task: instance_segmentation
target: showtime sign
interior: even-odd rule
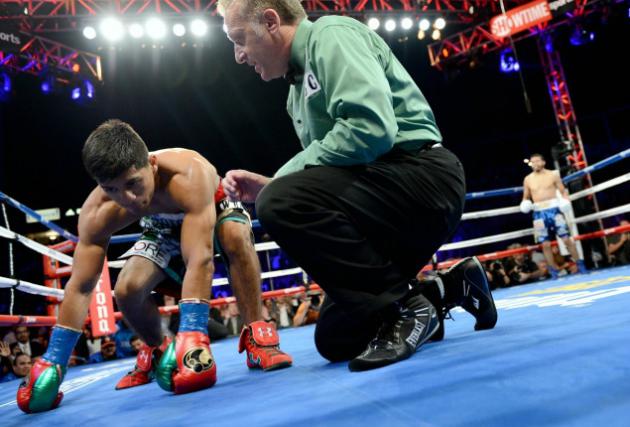
[[[504,14],[494,17],[490,22],[490,29],[492,34],[499,38],[504,38],[540,24],[551,20],[552,16],[549,5],[546,0],[538,0],[508,11]]]

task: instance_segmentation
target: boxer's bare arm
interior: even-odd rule
[[[218,182],[216,171],[210,164],[193,160],[185,174],[176,174],[168,185],[168,191],[172,199],[184,213],[184,217],[181,231],[181,250],[186,266],[186,271],[182,286],[182,298],[198,298],[209,299],[212,277],[214,272],[213,255],[213,235],[216,222],[216,214],[214,202],[214,194],[217,188]]]
[[[112,201],[103,198],[102,191],[97,188],[90,195],[83,206],[79,218],[79,240],[73,258],[72,274],[65,288],[64,300],[61,306],[58,324],[78,330],[82,329],[90,303],[92,292],[100,276],[111,235],[117,231],[138,220],[137,216],[132,215]]]
[[[561,179],[559,174],[554,174],[554,183],[556,187],[561,193],[563,197],[568,198],[568,192]]]
[[[531,191],[528,184],[528,177],[525,177],[524,181],[523,182],[523,200],[531,200]]]

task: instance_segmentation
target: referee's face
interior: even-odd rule
[[[255,72],[259,74],[264,81],[269,81],[284,76],[287,72],[289,59],[286,46],[286,41],[280,33],[279,29],[281,25],[279,16],[272,8],[263,12],[264,21],[260,23],[248,22],[240,13],[237,1],[225,12],[225,24],[228,37],[234,46],[235,61],[240,64],[246,64],[254,68]]]

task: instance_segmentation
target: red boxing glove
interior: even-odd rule
[[[219,184],[216,191],[214,195],[214,198],[215,204],[220,202],[226,198],[227,196],[224,191],[222,183],[222,179],[220,179]]]
[[[172,391],[176,394],[182,394],[208,388],[214,385],[216,381],[216,366],[210,348],[209,335],[199,332],[188,331],[178,333],[175,341],[170,344],[161,358],[156,371],[156,379],[161,388],[168,391]]]
[[[65,368],[47,361],[40,358],[33,365],[29,374],[19,387],[17,395],[17,403],[19,408],[26,413],[40,412],[56,408],[60,403],[63,397],[63,393],[58,391],[65,373]]]

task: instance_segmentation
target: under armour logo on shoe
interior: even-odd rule
[[[138,356],[138,361],[143,364],[144,364],[148,363],[150,355],[150,352],[146,351],[141,351]]]
[[[262,327],[258,327],[257,329],[260,337],[264,337],[266,335],[269,337],[273,337],[273,331],[271,327],[267,327],[263,329]]]

